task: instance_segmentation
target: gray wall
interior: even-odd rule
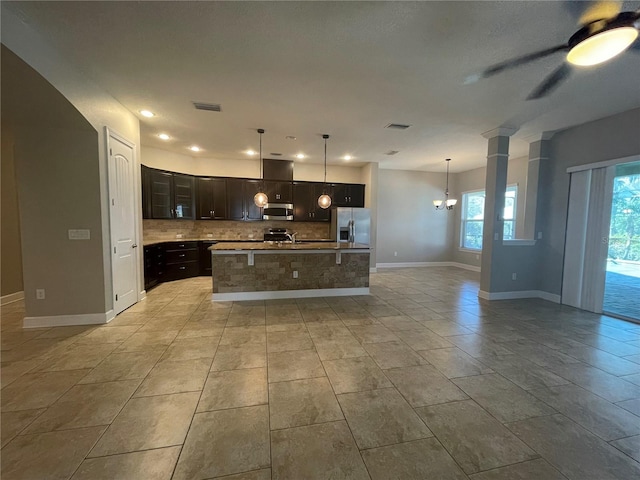
[[[413,171],[380,169],[379,173],[378,196],[377,263],[434,262],[450,261],[451,241],[453,234],[453,213],[448,211],[435,211],[432,200],[443,197],[445,182],[445,174]]]
[[[539,260],[539,289],[557,295],[561,294],[562,275],[570,177],[566,171],[568,167],[633,156],[640,154],[640,109],[635,109],[571,128],[558,133],[552,137],[550,147],[550,159],[547,165],[541,165],[540,186],[539,190],[537,219],[538,231],[542,231],[544,237],[538,242]]]
[[[102,314],[111,311],[113,304],[109,216],[107,139],[105,127],[108,127],[127,139],[135,145],[136,166],[139,161],[140,130],[138,118],[88,77],[69,59],[60,56],[49,41],[15,14],[8,2],[2,2],[2,25],[3,63],[5,54],[5,46],[30,67],[69,104],[84,118],[84,126],[92,129],[97,139],[94,150],[85,157],[84,161],[97,163],[91,166],[97,173],[97,185],[93,183],[93,170],[88,180],[93,189],[89,194],[98,198],[99,208],[91,212],[90,218],[99,222],[92,232],[92,240],[101,242],[100,254],[102,267],[89,273],[92,281],[97,276],[101,276]],[[20,96],[30,108],[24,111],[29,113],[38,112],[28,122],[32,128],[38,128],[38,121],[60,126],[64,130],[70,131],[77,127],[58,122],[58,104],[47,104],[47,108],[37,108],[38,92],[33,95],[24,95]],[[38,313],[33,312],[27,295],[27,316],[51,316],[68,314],[68,303],[51,304],[49,308],[43,310],[38,307]],[[139,168],[136,168],[136,210],[141,213],[140,175]],[[142,221],[140,213],[136,219],[137,239],[142,240]],[[68,275],[78,275],[65,271],[58,273],[58,282],[65,282]],[[137,249],[139,272],[143,269],[142,249]],[[29,91],[29,85],[17,82],[14,88]],[[59,161],[73,165],[76,159],[60,157]],[[75,190],[61,192],[63,198],[74,196]],[[7,70],[2,68],[2,87],[5,91],[5,78]],[[25,290],[29,274],[24,260]],[[140,274],[138,286],[142,293],[144,281]],[[82,172],[84,165],[79,170],[69,169],[70,174]],[[26,261],[25,240],[23,236],[23,257]],[[19,117],[23,110],[18,109],[13,112]],[[43,216],[43,212],[31,211],[37,215]],[[88,313],[96,313],[94,305]],[[79,203],[81,198],[76,196],[74,200]],[[3,108],[7,97],[3,95]],[[43,244],[41,231],[39,244]],[[92,203],[85,208],[94,208]]]
[[[14,158],[14,142],[12,134],[3,122],[1,136],[1,204],[1,234],[0,243],[1,251],[0,255],[1,261],[0,269],[1,275],[0,286],[1,296],[19,292],[23,290],[22,258],[17,188],[16,184]]]
[[[455,209],[454,234],[451,255],[452,260],[459,263],[481,267],[481,252],[473,252],[460,250],[462,193],[477,190],[483,190],[485,187],[486,167],[463,172],[454,174],[456,186],[455,194],[459,201]],[[508,161],[507,185],[518,184],[516,216],[516,238],[523,238],[524,232],[524,219],[528,163],[528,157],[519,157]]]
[[[14,140],[14,147],[22,245],[25,299],[28,316],[43,316],[105,313],[103,249],[110,249],[103,244],[98,153],[98,134],[79,112],[49,83],[4,46],[2,52],[2,115],[3,127],[9,130]],[[91,230],[91,239],[87,241],[69,241],[67,231],[78,228]],[[35,300],[35,288],[44,288],[46,292],[45,300]]]

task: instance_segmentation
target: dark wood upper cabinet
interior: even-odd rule
[[[227,219],[227,190],[226,179],[222,178],[202,177],[196,178],[197,194],[197,199],[196,204],[197,214],[196,218],[205,220],[222,219]]]
[[[293,197],[292,182],[282,181],[275,181],[265,180],[265,193],[267,194],[269,203],[293,203]]]
[[[365,199],[364,200],[365,192],[365,184],[333,184],[332,206],[339,207],[364,207]]]
[[[193,176],[180,174],[158,170],[142,166],[143,217],[155,219],[195,219],[195,184]]]
[[[228,208],[229,214],[228,218],[231,220],[262,220],[262,209],[256,206],[254,202],[254,196],[261,188],[262,181],[258,180],[230,178],[227,181],[227,190]]]
[[[195,219],[195,180],[193,176],[180,174],[173,174],[174,209],[173,213],[175,218],[180,219]]]
[[[171,173],[154,170],[150,171],[150,204],[151,218],[158,219],[170,219],[174,218],[173,213],[173,176]]]
[[[330,185],[325,186],[323,183],[305,182],[294,182],[293,187],[294,221],[301,221],[316,222],[329,221],[330,217],[330,210],[319,208],[317,201],[319,196],[326,192],[330,194]]]
[[[293,182],[293,161],[272,159],[263,159],[263,178],[266,180],[275,180]]]
[[[332,197],[332,207],[364,207],[365,184],[324,184],[320,182],[294,182],[284,179],[267,179],[263,181],[258,179],[203,177],[182,174],[150,168],[142,165],[142,175],[143,219],[181,219],[220,220],[224,219],[248,221],[262,220],[263,210],[255,205],[253,198],[256,193],[262,190],[267,194],[269,203],[294,203],[294,221],[322,222],[330,220],[330,209],[321,209],[317,203],[318,197],[326,192]],[[283,169],[289,172],[289,161],[269,160],[280,163]]]

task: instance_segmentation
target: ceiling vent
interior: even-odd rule
[[[391,150],[386,152],[385,151],[385,155],[391,156],[395,155],[400,152],[399,151]]]
[[[195,108],[199,110],[211,111],[216,112],[221,112],[221,105],[219,104],[213,104],[198,102],[192,102]]]
[[[404,130],[408,129],[411,125],[407,124],[391,123],[387,125],[386,124],[385,128],[392,129],[400,130]]]
[[[275,156],[281,156],[284,154],[280,153],[272,153],[274,152],[270,153],[270,155]]]

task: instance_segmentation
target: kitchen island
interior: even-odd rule
[[[356,295],[369,295],[369,262],[370,250],[368,245],[338,242],[310,242],[288,243],[283,242],[245,243],[225,243],[209,246],[211,252],[213,287],[213,301],[253,300]]]

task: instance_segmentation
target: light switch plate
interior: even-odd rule
[[[90,240],[90,230],[88,229],[69,229],[68,232],[68,238],[71,240]]]

